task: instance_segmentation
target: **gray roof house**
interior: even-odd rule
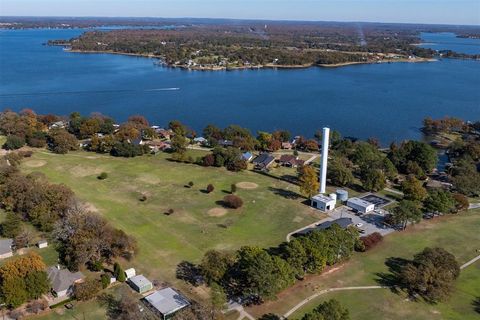
[[[155,312],[160,314],[162,319],[165,319],[170,316],[184,308],[190,305],[190,302],[182,295],[173,289],[169,287],[157,291],[145,297],[145,301],[153,308]]]
[[[254,164],[257,169],[265,169],[269,166],[275,161],[275,157],[267,153],[262,153],[254,159],[253,159],[252,163]]]
[[[57,266],[52,266],[47,269],[47,274],[52,286],[52,290],[54,294],[58,297],[69,297],[73,292],[73,284],[83,281],[85,277],[82,272],[77,272],[73,273],[66,269],[61,269]]]
[[[0,239],[0,259],[4,259],[13,256],[13,252],[12,248],[13,244],[13,240],[11,239]]]

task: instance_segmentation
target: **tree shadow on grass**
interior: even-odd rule
[[[194,286],[198,286],[203,283],[203,277],[202,277],[200,268],[196,265],[190,262],[186,261],[182,261],[177,265],[176,272],[176,278],[184,281]]]
[[[295,200],[302,196],[293,191],[282,189],[281,188],[269,187],[269,190],[273,192],[274,194],[279,195],[287,199],[290,199]]]
[[[480,296],[476,298],[472,303],[473,306],[475,311],[480,314]]]
[[[402,283],[400,274],[403,267],[412,261],[403,258],[395,257],[391,257],[386,260],[385,264],[388,268],[389,273],[376,273],[377,278],[376,280],[379,285],[391,287],[392,292],[399,294],[402,288]]]

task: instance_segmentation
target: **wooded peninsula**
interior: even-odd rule
[[[220,23],[181,25],[158,28],[127,29],[103,31],[99,30],[89,31],[74,39],[67,40],[52,40],[48,44],[66,46],[71,52],[96,53],[101,52],[142,56],[158,58],[167,66],[201,70],[220,70],[262,68],[292,68],[316,66],[338,66],[361,63],[404,62],[414,62],[431,61],[437,53],[433,50],[419,47],[418,29],[402,25],[380,24],[326,23],[292,22],[244,22],[236,21],[228,24]]]

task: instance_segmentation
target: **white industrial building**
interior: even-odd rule
[[[374,204],[359,198],[354,197],[347,200],[347,206],[361,213],[365,214],[374,210],[375,209],[375,205]]]
[[[315,208],[324,211],[329,211],[334,209],[335,207],[337,197],[336,194],[330,194],[330,196],[324,195],[326,191],[327,167],[328,163],[328,159],[329,137],[330,129],[326,127],[323,130],[322,148],[321,153],[322,153],[321,160],[319,182],[319,194],[311,198],[311,205]]]
[[[311,202],[312,207],[316,208],[323,211],[329,211],[335,209],[336,199],[320,194],[317,195],[312,197]]]

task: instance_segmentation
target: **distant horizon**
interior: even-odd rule
[[[354,23],[377,24],[388,24],[411,25],[459,26],[472,27],[480,27],[480,24],[439,23],[411,22],[387,21],[373,21],[351,20],[312,20],[304,19],[306,20],[294,19],[279,19],[257,18],[240,18],[218,17],[193,17],[185,16],[181,17],[145,16],[118,16],[88,15],[82,16],[60,15],[0,15],[0,19],[5,18],[53,18],[76,19],[86,19],[91,18],[102,19],[131,19],[140,20],[144,19],[185,20],[215,20],[238,21],[259,21],[282,22],[301,22],[316,23],[320,22],[331,23]]]
[[[0,9],[2,16],[72,17],[159,17],[176,19],[187,18],[285,21],[324,21],[347,22],[369,22],[425,24],[460,25],[480,25],[480,1],[476,0],[294,0],[144,0],[0,0]]]

